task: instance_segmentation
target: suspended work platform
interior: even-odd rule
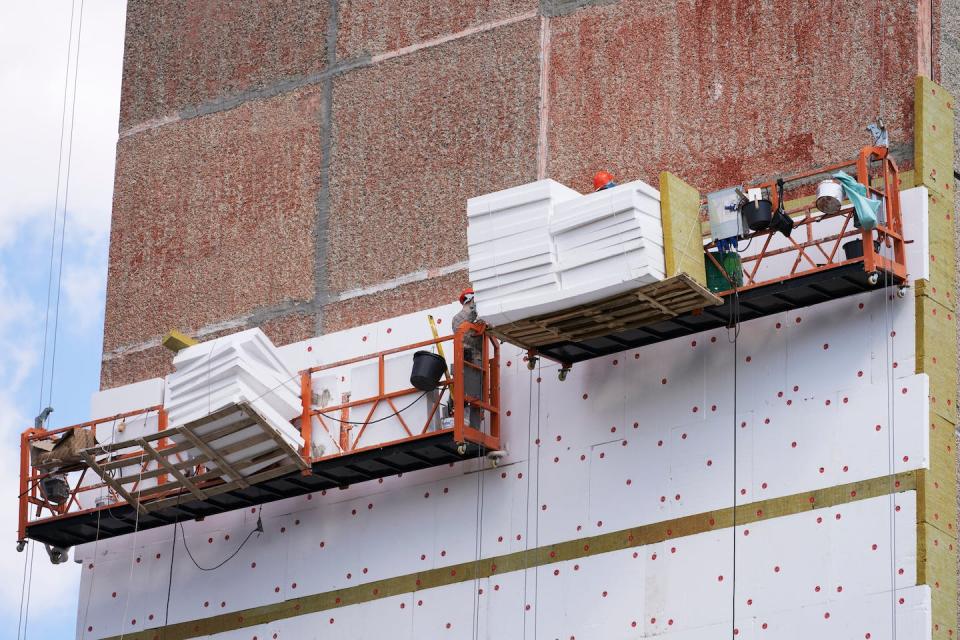
[[[856,168],[857,178],[871,196],[882,201],[880,224],[870,231],[859,227],[853,205],[848,202],[833,214],[818,211],[812,197],[783,212],[794,221],[791,235],[781,235],[771,228],[745,235],[740,240],[747,245],[740,253],[742,280],[726,272],[714,253],[716,242],[704,242],[704,263],[713,265],[731,286],[726,290],[712,293],[685,273],[608,298],[490,328],[491,334],[528,351],[528,366],[534,367],[539,355],[561,364],[560,379],[564,379],[574,363],[794,309],[879,288],[905,285],[907,278],[904,239],[900,205],[898,168],[885,147],[864,147],[855,161],[844,162],[785,178],[782,183],[802,185],[852,166]],[[755,186],[770,191],[773,211],[780,205],[775,182]]]
[[[465,324],[453,335],[300,371],[303,412],[297,422],[305,446],[296,450],[247,403],[231,404],[195,421],[168,428],[164,407],[158,406],[56,430],[30,429],[22,434],[19,541],[30,539],[62,549],[81,544],[288,498],[483,456],[499,449],[499,342],[487,336],[483,324]],[[451,372],[432,393],[409,387],[391,388],[386,375],[386,358],[437,346],[449,341],[454,350]],[[313,375],[368,361],[378,363],[377,391],[371,396],[351,399],[334,406],[319,407],[312,386]],[[118,442],[97,444],[97,425],[155,414],[156,431]],[[55,471],[48,460],[38,461],[36,442],[68,443],[72,440],[94,445],[60,454]],[[463,337],[468,330],[483,336],[483,352],[477,362],[464,362]],[[464,367],[472,367],[480,373],[473,398],[461,384]],[[391,433],[402,432],[402,437],[378,441],[375,425],[387,419],[395,421]],[[418,415],[426,417],[421,425],[402,413],[418,403],[425,404]],[[325,442],[338,445],[321,453],[309,443],[322,435]],[[451,396],[452,415],[441,421],[448,404],[444,396]],[[378,407],[386,407],[387,416],[374,419]],[[362,410],[360,418],[351,419],[351,409]],[[464,416],[471,416],[476,425],[468,424]]]

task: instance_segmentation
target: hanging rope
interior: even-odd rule
[[[527,552],[529,545],[530,486],[530,477],[533,440],[532,423],[533,397],[533,371],[530,369],[528,379],[528,419],[527,442],[527,468],[525,514],[524,539],[525,551],[524,549],[523,600],[521,604],[523,608],[522,625],[522,638],[526,640],[526,603],[528,592],[529,556]]]
[[[45,315],[38,411],[38,415],[42,415],[44,408],[44,391],[47,374],[47,350],[52,293],[53,272],[62,170],[67,111],[66,107],[69,84],[70,62],[72,57],[75,2],[71,2],[71,7],[63,88],[63,97],[61,111],[61,125],[58,152],[57,174],[52,221],[50,259],[49,264],[47,297]],[[27,636],[35,554],[35,543],[30,543],[25,558],[18,618],[17,638],[26,640]],[[69,158],[72,154],[73,124],[75,114],[77,81],[83,17],[83,0],[81,0],[74,67],[74,77],[73,96],[70,111],[71,128],[66,180],[69,187]],[[50,366],[50,394],[48,398],[52,399],[53,375],[55,364],[57,322],[55,318],[53,331],[54,335],[53,355]],[[57,280],[57,311],[54,318],[58,316],[60,294],[62,279],[63,229],[61,224],[61,258],[60,273]],[[65,217],[68,189],[64,199],[64,222]],[[48,399],[47,407],[52,403]]]
[[[120,621],[122,630],[120,640],[124,639],[126,627],[126,618],[130,599],[130,591],[132,583],[132,576],[134,568],[136,553],[136,544],[139,522],[140,508],[135,508],[135,523],[131,543],[131,555],[123,614]],[[143,461],[146,454],[141,454],[139,461],[139,466],[140,470],[137,482],[135,486],[140,486],[144,467]]]
[[[739,365],[738,344],[740,329],[740,316],[739,293],[735,288],[730,302],[731,306],[728,324],[728,342],[732,343],[734,364],[733,369],[733,479],[733,501],[731,534],[732,544],[731,607],[731,638],[735,638],[737,634],[736,623],[736,592],[737,570],[737,534],[736,536],[738,492],[737,482],[738,478],[737,470],[738,466],[738,369]],[[731,327],[733,336],[730,340],[730,331]]]
[[[535,515],[534,523],[535,527],[534,538],[534,548],[539,548],[539,535],[540,497],[539,483],[541,467],[541,447],[537,446],[535,454],[536,459],[535,500],[535,507],[534,511]],[[541,379],[541,360],[538,360],[537,375],[538,375],[537,394],[536,442],[540,442],[541,434],[541,390],[542,386],[538,383]],[[539,570],[534,570],[534,602],[533,607],[534,615],[533,619],[534,627],[534,631],[533,635],[534,639],[538,638],[538,619],[539,615],[538,604]]]
[[[882,293],[884,298],[885,360],[887,394],[888,456],[888,474],[890,485],[888,493],[888,511],[890,546],[889,554],[890,574],[890,587],[891,639],[896,640],[897,636],[896,566],[896,525],[895,521],[896,505],[895,458],[896,453],[894,416],[895,390],[895,381],[893,375],[893,354],[894,342],[892,296],[889,292],[892,284],[890,274],[885,269]]]
[[[483,463],[483,447],[478,446],[477,457],[477,488],[475,530],[475,549],[473,597],[473,640],[479,639],[479,570],[482,551],[483,505],[484,494],[483,477],[485,471]],[[465,407],[463,411],[465,420],[468,414]]]
[[[91,598],[96,575],[96,571],[91,571],[90,584],[89,584],[82,622],[80,627],[83,638],[87,633],[87,622],[89,611]],[[97,519],[96,530],[93,554],[93,563],[95,563],[98,557],[97,553],[100,530],[100,522],[102,510],[98,508],[97,513]]]
[[[52,351],[50,367],[50,380],[47,406],[52,406],[57,347],[58,329],[61,298],[65,240],[65,233],[67,217],[67,208],[71,183],[70,179],[72,163],[73,140],[75,120],[75,112],[79,72],[80,50],[83,22],[84,0],[80,0],[76,54],[74,66],[74,77],[70,124],[69,142],[65,180],[62,220],[60,228],[60,247],[52,339],[53,337]]]

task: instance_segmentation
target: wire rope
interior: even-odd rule
[[[533,440],[532,422],[533,400],[533,370],[531,369],[528,376],[528,402],[527,449],[526,459],[527,467],[524,536],[524,554],[523,597],[522,636],[524,640],[527,636],[526,631],[527,627],[526,618],[526,602],[528,591],[529,557],[528,549],[529,545],[530,495],[530,477]]]
[[[734,362],[733,371],[733,436],[732,485],[733,491],[731,539],[732,543],[731,592],[731,638],[735,638],[738,633],[736,626],[736,595],[737,573],[737,523],[738,489],[737,485],[738,475],[738,372],[739,365],[738,344],[740,329],[740,317],[739,292],[735,287],[730,302],[730,313],[728,325],[728,342],[733,345],[733,358]],[[732,325],[734,339],[730,340],[730,329]]]
[[[893,329],[892,295],[890,289],[892,282],[889,271],[883,270],[884,277],[882,290],[884,307],[885,378],[887,395],[886,402],[888,436],[888,475],[890,484],[888,494],[888,514],[890,545],[889,553],[891,632],[891,640],[896,640],[897,636],[896,567],[896,490],[895,467],[896,444],[895,433],[895,383],[893,375],[893,364],[895,331]]]
[[[126,618],[130,601],[130,591],[132,583],[132,576],[134,568],[136,553],[136,545],[139,523],[139,517],[141,509],[138,505],[135,511],[135,521],[131,544],[131,555],[127,586],[124,602],[124,607],[123,614],[120,621],[121,625],[121,630],[120,640],[124,640],[126,629]],[[141,454],[139,467],[140,469],[137,482],[135,486],[139,487],[142,480],[142,476],[144,467],[144,458],[146,454]]]
[[[73,139],[75,123],[75,114],[80,57],[80,47],[82,36],[84,0],[80,0],[76,54],[74,66],[74,76],[70,123],[69,146],[65,179],[65,188],[61,229],[60,249],[53,328],[53,339],[50,369],[50,382],[48,392],[48,406],[52,405],[57,348],[58,328],[60,308],[62,293],[62,281],[67,213],[67,206],[69,198],[72,161]]]
[[[43,408],[43,393],[45,385],[46,374],[48,334],[52,291],[57,223],[58,219],[60,186],[62,174],[64,133],[66,128],[67,101],[74,18],[76,3],[71,1],[71,7],[68,37],[68,43],[63,85],[63,97],[61,111],[61,124],[58,151],[58,159],[54,206],[53,208],[47,294],[42,353],[42,360],[38,414]]]
[[[88,631],[87,624],[91,598],[96,575],[96,571],[91,571],[90,583],[87,592],[87,597],[85,605],[83,618],[80,626],[81,632],[81,637],[85,637]],[[91,564],[91,569],[94,568],[97,557],[100,529],[100,525],[102,510],[97,509],[97,520],[93,554],[93,561]]]

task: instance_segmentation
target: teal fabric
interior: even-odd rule
[[[857,218],[862,228],[869,231],[875,229],[877,225],[877,214],[882,201],[867,197],[867,188],[843,171],[839,171],[832,176],[842,185],[844,193],[854,206]]]

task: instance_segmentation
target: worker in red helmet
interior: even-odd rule
[[[474,297],[474,290],[471,288],[466,288],[460,293],[459,300],[462,306],[461,310],[455,315],[452,321],[452,327],[455,332],[465,323],[472,323],[476,322],[478,317]],[[469,331],[464,338],[464,352],[476,352],[479,362],[479,357],[482,346],[482,340],[475,332]],[[472,354],[468,354],[467,359],[471,359]]]
[[[478,316],[474,296],[474,289],[466,288],[461,293],[459,298],[462,308],[454,317],[451,324],[454,331],[458,331],[464,324],[477,322]],[[464,335],[463,342],[463,360],[480,366],[482,357],[483,338],[472,329],[468,329]],[[472,367],[463,367],[463,377],[464,391],[466,395],[475,398],[480,398],[482,394],[482,372]],[[479,429],[483,416],[482,410],[472,405],[466,408],[465,418],[468,425]]]
[[[611,188],[617,186],[613,176],[609,172],[601,170],[596,173],[593,179],[594,190],[599,191]]]

